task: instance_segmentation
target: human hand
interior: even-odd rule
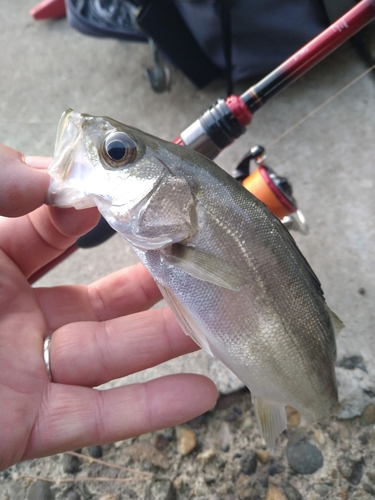
[[[22,460],[49,455],[90,445],[115,441],[184,422],[206,411],[215,404],[217,393],[214,384],[204,376],[189,374],[170,375],[142,384],[135,384],[103,391],[92,388],[113,379],[123,377],[198,348],[193,341],[183,334],[169,309],[146,310],[161,299],[159,290],[148,273],[140,264],[117,272],[88,286],[71,285],[51,288],[32,288],[26,280],[39,269],[62,253],[97,223],[99,216],[95,208],[82,211],[44,206],[50,178],[45,170],[49,158],[28,158],[25,163],[21,154],[5,146],[0,146],[0,215],[0,255],[0,470]],[[50,358],[53,383],[49,379],[43,359],[43,345],[45,338],[51,334]]]

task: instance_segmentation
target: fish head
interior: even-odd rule
[[[50,188],[50,195],[54,204],[63,207],[87,208],[95,205],[95,198],[99,198],[113,205],[122,205],[127,202],[131,205],[144,197],[159,181],[164,169],[162,164],[158,163],[153,155],[152,161],[146,158],[147,138],[140,137],[143,133],[120,123],[106,117],[96,117],[67,110],[62,116],[58,127],[54,158],[49,168],[49,172],[53,180]],[[128,196],[124,197],[124,189]]]
[[[96,206],[112,227],[126,237],[136,234],[143,237],[155,238],[157,232],[164,243],[175,241],[178,236],[186,236],[192,202],[190,190],[184,181],[171,173],[166,161],[168,144],[135,128],[125,125],[110,118],[77,113],[69,109],[62,115],[58,128],[54,157],[48,171],[52,178],[49,190],[48,204],[64,208],[71,207],[82,209]],[[166,238],[166,231],[174,226],[174,238]],[[185,227],[182,231],[177,230],[180,224]],[[148,247],[150,243],[145,241],[143,246]]]

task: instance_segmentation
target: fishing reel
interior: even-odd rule
[[[266,156],[264,147],[257,145],[251,149],[249,153],[242,159],[233,173],[233,177],[240,182],[249,191],[265,204],[281,221],[289,230],[295,230],[305,235],[308,233],[308,227],[303,213],[298,209],[296,201],[293,196],[292,186],[287,179],[276,174],[273,169],[265,165],[264,161]],[[258,167],[250,173],[252,159]]]

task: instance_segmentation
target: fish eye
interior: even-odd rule
[[[125,133],[116,131],[109,134],[107,136],[104,140],[101,147],[101,156],[109,168],[118,168],[135,160],[137,150],[136,145],[132,139]]]

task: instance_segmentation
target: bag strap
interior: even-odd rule
[[[232,72],[233,68],[232,59],[232,38],[231,15],[231,5],[233,4],[233,0],[216,0],[220,15],[222,36],[224,58],[225,60],[227,87],[227,96],[233,95],[233,79]]]

